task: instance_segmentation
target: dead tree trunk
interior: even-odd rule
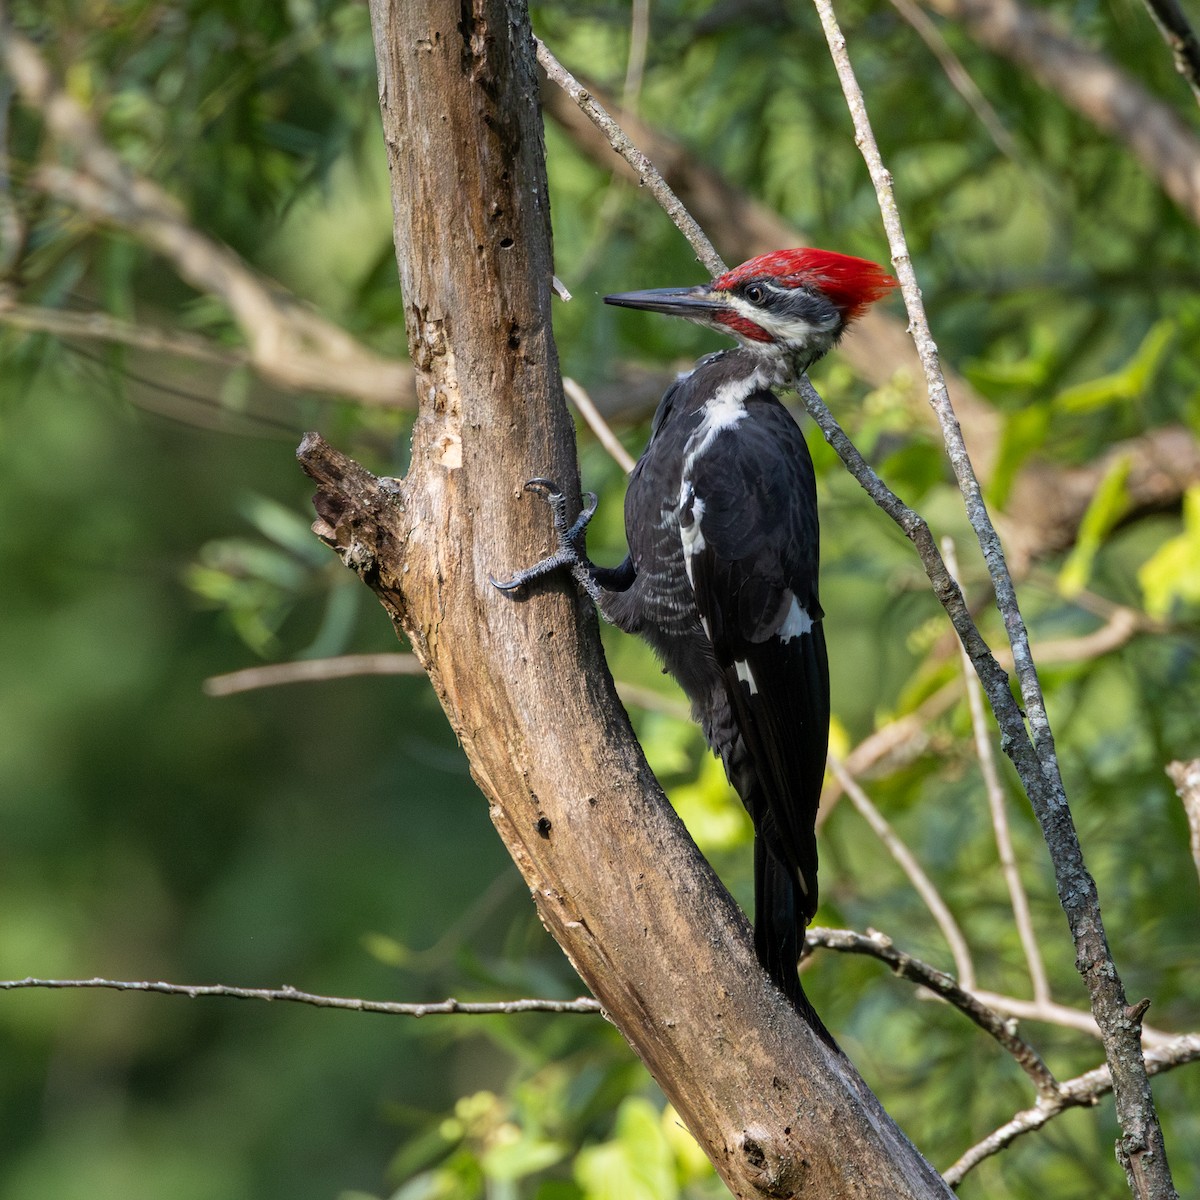
[[[318,484],[316,532],[373,588],[426,667],[506,844],[529,886],[542,920],[686,1121],[736,1196],[949,1197],[945,1184],[887,1116],[846,1059],[828,1049],[798,1018],[756,964],[747,922],[697,850],[661,793],[634,739],[601,655],[594,617],[567,586],[555,586],[519,604],[491,589],[487,577],[531,560],[548,546],[545,506],[522,496],[523,481],[540,474],[577,486],[573,430],[564,408],[550,323],[552,257],[537,80],[527,12],[520,2],[371,0],[384,126],[392,172],[396,245],[420,403],[410,472],[401,483],[378,480],[310,434],[300,449],[301,463]]]

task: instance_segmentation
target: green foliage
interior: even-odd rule
[[[1105,540],[1128,509],[1127,483],[1131,464],[1128,456],[1122,456],[1114,462],[1099,485],[1081,521],[1076,541],[1059,574],[1059,587],[1065,596],[1075,597],[1084,589],[1089,581],[1094,562]]]
[[[1200,608],[1200,487],[1194,487],[1185,494],[1183,510],[1184,526],[1182,531],[1159,547],[1139,568],[1138,579],[1144,594],[1148,614],[1162,619],[1175,614],[1194,616]]]
[[[409,418],[278,390],[247,369],[0,327],[0,663],[0,974],[220,980],[416,999],[578,994],[580,984],[536,920],[427,686],[419,679],[361,679],[209,700],[201,681],[253,661],[396,649],[391,628],[370,597],[309,533],[309,490],[291,458],[300,430],[315,426],[379,472],[404,471]],[[611,1027],[588,1017],[431,1018],[408,1024],[327,1012],[146,997],[17,992],[0,1001],[0,1194],[26,1200],[160,1197],[553,1200],[721,1196],[694,1143]],[[1196,231],[1128,152],[951,24],[939,26],[1013,141],[1000,149],[897,12],[852,0],[839,8],[898,193],[939,346],[1001,416],[988,498],[1002,513],[1024,468],[1090,464],[1120,440],[1169,423],[1200,431]],[[16,3],[9,10],[127,163],[164,187],[192,223],[382,353],[404,347],[367,7],[355,0]],[[1092,634],[1112,602],[1168,624],[1110,652],[1041,668],[1069,793],[1131,996],[1150,995],[1160,1028],[1196,1029],[1196,884],[1183,816],[1161,766],[1199,753],[1200,491],[1152,516],[1130,508],[1127,459],[1117,459],[1089,504],[1075,545],[1022,580],[1022,602],[1038,643]],[[802,7],[664,0],[651,6],[647,66],[632,107],[821,244],[878,258],[885,253],[874,202],[814,14]],[[869,504],[815,435],[838,751],[927,702],[959,671],[942,616],[906,541]],[[884,1102],[938,1166],[1033,1101],[1020,1073],[961,1019],[867,961],[821,953],[805,976],[815,1003]],[[666,371],[717,345],[705,331],[599,306],[602,292],[699,279],[692,253],[639,189],[614,182],[552,125],[546,130],[558,271],[577,299],[556,309],[556,336],[566,370],[597,391],[630,359]],[[39,114],[7,100],[8,199],[26,231],[3,286],[24,304],[106,313],[240,347],[243,336],[222,300],[196,292],[131,232],[96,227],[34,187],[37,165],[53,154]],[[1027,996],[1028,977],[997,858],[964,706],[933,715],[867,779],[868,791],[944,893],[976,951],[981,987]],[[835,355],[814,380],[889,482],[957,543],[966,589],[993,645],[1004,637],[918,386],[902,376],[869,393]],[[749,823],[648,650],[607,631],[614,675],[662,700],[632,714],[651,761],[693,834],[738,897],[750,903]],[[905,949],[949,969],[946,945],[907,880],[845,802],[822,826],[822,923],[885,930]],[[1117,1198],[1127,1193],[1110,1156],[1115,1127],[1108,1101],[1029,1136],[966,1180],[962,1196]],[[630,6],[608,0],[588,7],[538,4],[534,25],[569,67],[619,91],[630,50]],[[1189,102],[1157,34],[1140,9],[1049,6],[1169,104]],[[1042,841],[1005,765],[1013,838],[1056,998],[1083,1003]],[[1180,1193],[1200,1190],[1200,1072],[1193,1066],[1156,1080]],[[604,562],[622,554],[622,474],[581,432],[583,475],[602,498],[591,544]],[[1024,1028],[1063,1078],[1101,1061],[1086,1036],[1032,1023]],[[648,412],[617,429],[634,452],[645,442]]]
[[[676,1200],[679,1194],[672,1152],[663,1129],[658,1110],[645,1099],[630,1096],[619,1107],[613,1140],[584,1149],[575,1160],[575,1174],[583,1192],[584,1200]]]

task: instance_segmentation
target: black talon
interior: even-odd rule
[[[584,493],[585,506],[572,524],[567,517],[566,498],[553,480],[543,477],[536,477],[525,482],[524,490],[542,495],[551,510],[554,530],[558,546],[555,552],[529,567],[516,572],[507,580],[498,580],[489,574],[489,582],[500,591],[510,593],[517,591],[532,582],[564,568],[570,569],[580,583],[590,595],[595,595],[596,586],[591,578],[592,565],[587,558],[583,543],[586,529],[597,508],[598,498],[594,492]]]

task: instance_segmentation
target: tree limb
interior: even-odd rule
[[[887,1117],[848,1062],[808,1029],[756,965],[747,923],[691,842],[652,778],[611,688],[592,613],[568,587],[552,586],[517,604],[490,587],[489,573],[530,559],[547,535],[543,510],[522,500],[521,483],[534,475],[552,475],[578,496],[572,430],[563,403],[549,321],[551,258],[532,41],[522,5],[483,0],[467,7],[444,0],[425,5],[375,0],[372,9],[385,137],[395,191],[395,238],[421,408],[413,432],[412,467],[402,483],[381,482],[310,434],[300,448],[300,461],[318,484],[316,532],[374,589],[428,671],[506,844],[530,886],[543,921],[651,1071],[736,1195],[785,1195],[805,1189],[825,1196],[945,1196],[944,1184]]]

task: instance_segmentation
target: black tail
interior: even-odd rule
[[[755,836],[755,950],[761,965],[810,1027],[833,1049],[839,1049],[804,993],[798,973],[798,967],[804,932],[808,922],[798,881],[794,870],[787,867],[769,850],[763,837]]]

